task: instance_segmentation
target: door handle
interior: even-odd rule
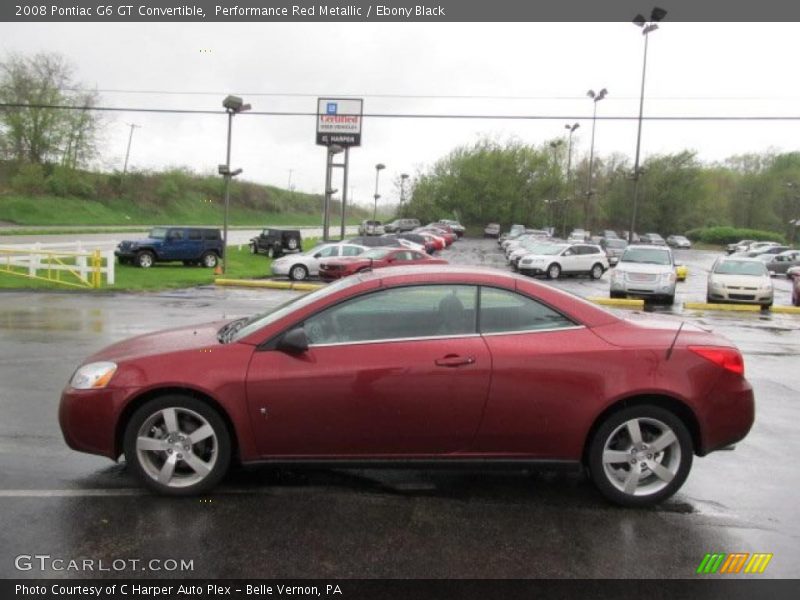
[[[469,365],[475,363],[475,358],[470,356],[465,357],[456,355],[450,355],[436,360],[435,363],[437,366],[452,367],[456,367],[460,366]]]

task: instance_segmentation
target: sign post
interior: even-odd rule
[[[327,147],[325,198],[323,212],[323,241],[328,241],[329,235],[331,198],[335,191],[332,187],[332,167],[341,167],[344,171],[344,176],[341,206],[341,239],[344,239],[345,225],[345,215],[347,204],[349,160],[349,148],[361,144],[361,130],[363,110],[363,100],[350,98],[318,98],[316,134],[316,144]],[[336,164],[333,160],[333,155],[342,151],[344,149],[344,162]]]

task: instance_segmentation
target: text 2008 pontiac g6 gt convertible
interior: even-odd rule
[[[625,320],[576,297],[530,280],[498,271],[429,266],[388,269],[352,276],[268,312],[248,318],[147,334],[111,346],[90,357],[75,373],[62,395],[59,423],[71,448],[117,459],[121,454],[146,485],[167,495],[206,492],[221,480],[232,462],[388,466],[583,465],[602,494],[616,503],[632,506],[650,505],[672,495],[685,481],[694,458],[742,440],[754,421],[754,399],[739,351],[728,340],[696,327],[666,320]]]

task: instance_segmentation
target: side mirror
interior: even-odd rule
[[[293,354],[299,354],[307,351],[309,347],[308,339],[303,327],[297,327],[290,330],[284,334],[276,346],[277,350]]]

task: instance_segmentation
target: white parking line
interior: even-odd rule
[[[129,488],[120,488],[118,489],[51,489],[29,490],[0,490],[0,498],[24,498],[47,497],[86,497],[109,496],[135,496],[145,494],[144,490]]]

